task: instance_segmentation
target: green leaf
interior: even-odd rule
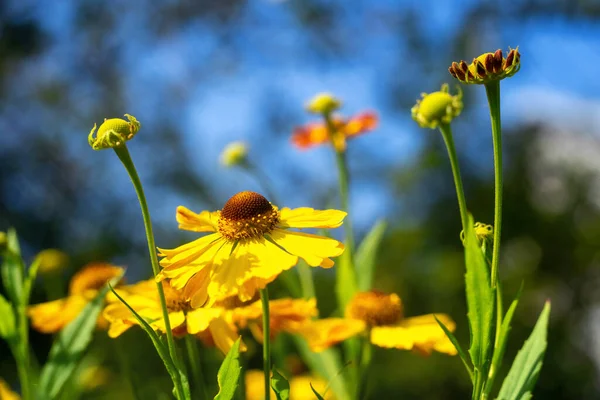
[[[466,270],[465,281],[469,323],[471,338],[471,345],[469,351],[473,365],[483,376],[487,376],[487,367],[490,361],[493,342],[493,330],[495,297],[490,281],[490,272],[474,231],[473,219],[470,214],[465,241],[465,254]]]
[[[0,269],[3,284],[7,293],[9,300],[17,307],[23,305],[23,281],[24,267],[20,252],[17,235],[15,230],[11,228],[7,232],[7,248],[3,254],[4,258],[3,263]]]
[[[357,282],[359,291],[366,291],[371,289],[376,263],[377,253],[387,225],[385,221],[381,220],[375,223],[370,231],[365,237],[356,251],[355,262],[357,274]]]
[[[157,352],[164,364],[168,372],[175,387],[179,387],[183,392],[183,397],[190,400],[191,396],[188,379],[184,372],[177,367],[171,357],[168,350],[159,336],[143,317],[142,317],[117,293],[114,289],[112,284],[110,284],[110,289],[115,296],[127,307],[134,316],[142,328],[150,338]]]
[[[40,264],[41,260],[37,257],[30,266],[27,277],[24,283],[23,304],[28,305],[29,303],[31,290],[35,281]]]
[[[16,330],[16,324],[14,310],[11,304],[7,301],[5,297],[0,294],[0,336],[12,345],[15,343],[17,331]]]
[[[474,375],[473,370],[470,364],[466,353],[465,353],[457,339],[449,329],[434,315],[435,319],[445,333],[456,349],[469,375],[472,382],[474,382]]]
[[[515,298],[512,302],[503,319],[500,330],[497,345],[494,350],[488,381],[486,383],[485,389],[486,397],[489,397],[497,374],[502,365],[504,355],[509,332],[511,328],[510,324],[511,324],[513,316],[519,301],[524,285],[522,284]]]
[[[239,352],[240,338],[238,338],[226,356],[218,372],[217,378],[219,387],[219,391],[213,400],[231,400],[234,398],[239,382],[241,374],[241,367],[239,357]]]
[[[547,332],[550,310],[550,302],[547,301],[530,336],[525,342],[515,359],[507,376],[504,381],[499,394],[498,399],[505,400],[518,400],[530,398],[541,369],[545,352],[547,345]]]
[[[83,356],[87,347],[92,339],[93,332],[97,322],[98,316],[104,304],[104,299],[108,290],[108,286],[105,286],[90,303],[88,303],[75,319],[64,328],[55,340],[49,354],[48,360],[41,373],[38,389],[38,399],[55,399],[59,394],[64,385],[72,375]],[[121,278],[121,275],[110,280],[112,284],[116,284]]]
[[[324,397],[319,394],[312,385],[312,383],[310,383],[310,386],[313,392],[318,400],[325,400]]]
[[[338,302],[338,307],[341,309],[345,309],[346,305],[352,298],[354,296],[358,289],[356,281],[356,274],[353,267],[352,260],[352,254],[346,250],[340,256],[335,259],[336,279],[335,285]]]
[[[281,375],[275,368],[272,372],[271,382],[271,386],[274,391],[276,395],[277,400],[289,400],[290,394],[290,387],[289,383],[286,378]]]

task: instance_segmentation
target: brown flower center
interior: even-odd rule
[[[166,281],[163,281],[163,290],[164,292],[166,305],[169,312],[187,311],[192,309],[191,308],[189,300],[186,300],[182,292],[175,289]]]
[[[397,323],[402,317],[402,306],[400,298],[395,294],[387,294],[377,291],[370,291],[357,293],[347,306],[346,311],[346,317],[365,321],[370,326],[376,326],[391,325]]]
[[[245,191],[236,194],[227,201],[220,213],[218,225],[220,233],[226,238],[230,240],[251,239],[256,239],[261,237],[272,230],[278,222],[279,218],[279,214],[276,208],[263,196],[257,193],[249,191]]]

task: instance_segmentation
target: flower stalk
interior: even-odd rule
[[[270,400],[270,391],[271,364],[270,341],[270,320],[269,299],[268,288],[266,287],[260,290],[260,296],[261,300],[263,317],[262,321],[263,329],[263,360],[264,378],[265,400]]]
[[[466,203],[458,161],[450,124],[443,123],[439,125],[439,128],[445,143],[450,161],[457,195],[463,232],[466,232],[468,221],[468,217]]]
[[[500,81],[496,80],[486,84],[485,86],[490,112],[490,116],[492,129],[494,162],[494,177],[495,181],[494,188],[495,197],[494,214],[494,230],[492,254],[491,279],[492,288],[496,286],[498,279],[498,270],[502,220],[502,202],[503,180],[502,153],[502,137],[500,111]]]
[[[154,278],[158,275],[160,271],[151,221],[146,199],[140,179],[129,152],[125,144],[120,145],[113,148],[119,159],[125,167],[134,187],[141,208],[151,262]],[[167,344],[170,356],[176,366],[180,368],[181,364],[178,356],[170,324],[164,291],[161,281],[156,283],[162,310],[162,314],[165,325]],[[175,383],[175,388],[178,393],[179,398],[183,398],[183,389],[181,388],[182,382]]]

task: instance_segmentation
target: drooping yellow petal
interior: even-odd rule
[[[257,258],[248,252],[248,245],[239,243],[231,253],[224,249],[216,254],[213,260],[212,267],[212,271],[208,288],[209,301],[212,302],[226,298],[238,294],[240,286],[252,277],[251,272],[252,264],[257,262]]]
[[[33,328],[43,333],[54,333],[59,331],[65,326],[76,318],[88,302],[85,297],[78,295],[74,295],[66,298],[44,303],[37,304],[29,307],[27,312],[31,320],[31,324]]]
[[[340,242],[334,239],[310,234],[279,229],[274,229],[271,233],[271,237],[279,246],[283,247],[286,251],[303,259],[311,266],[321,266],[325,268],[329,268],[333,266],[333,262],[329,257],[339,256],[344,250],[344,245]]]
[[[0,378],[0,399],[5,400],[20,400],[21,398],[17,393],[13,391],[10,387],[4,380]]]
[[[223,354],[227,354],[237,339],[240,337],[234,325],[228,323],[220,317],[211,321],[209,327],[212,337],[217,348],[221,350]],[[246,345],[241,340],[239,350],[242,351],[246,351],[247,349]]]
[[[179,224],[179,229],[198,232],[214,232],[218,231],[218,224],[219,212],[215,212],[203,211],[199,214],[195,213],[183,206],[178,206],[176,212],[176,219]]]
[[[107,263],[90,263],[85,266],[74,275],[69,284],[69,294],[72,295],[83,294],[91,290],[93,291],[92,296],[96,294],[94,293],[101,288],[111,279],[122,274],[123,273],[123,269]]]
[[[174,249],[159,249],[160,255],[164,257],[160,262],[161,266],[166,269],[174,269],[193,262],[200,263],[203,261],[198,259],[207,252],[212,247],[220,244],[222,236],[218,233],[214,233],[200,238]]]
[[[358,334],[365,331],[366,325],[364,321],[346,318],[327,318],[325,319],[290,323],[286,324],[286,330],[300,335],[306,339],[311,350],[315,352],[319,352]]]
[[[429,314],[421,316],[403,319],[399,324],[392,326],[386,326],[374,327],[371,332],[371,342],[376,345],[382,347],[409,350],[416,350],[424,354],[429,354],[433,350],[439,351],[452,355],[456,355],[456,350],[436,321],[433,314]],[[452,332],[455,328],[455,323],[450,317],[444,314],[435,314]]]
[[[324,210],[316,210],[312,208],[304,207],[292,209],[288,208],[284,208],[280,210],[280,221],[278,226],[285,228],[336,228],[342,225],[342,223],[347,214],[346,212],[332,209]]]
[[[208,329],[211,322],[222,315],[225,309],[219,307],[211,308],[199,308],[189,311],[186,316],[187,328],[188,333],[192,334],[196,334],[204,331]]]
[[[251,265],[252,269],[251,273],[252,277],[259,278],[270,282],[282,272],[291,268],[296,265],[298,261],[298,257],[283,249],[277,245],[264,238],[259,241],[248,244],[248,251],[254,261]]]
[[[208,296],[208,286],[210,282],[210,276],[211,268],[206,267],[201,270],[191,277],[183,289],[183,294],[184,298],[189,299],[192,308],[199,308],[207,302]],[[173,286],[177,289],[179,287]]]

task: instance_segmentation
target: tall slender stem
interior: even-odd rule
[[[268,288],[266,287],[260,290],[260,296],[262,305],[263,319],[263,360],[264,378],[265,400],[270,400],[270,387],[271,365],[270,342],[270,322],[269,299]]]
[[[499,255],[501,235],[502,209],[503,173],[502,166],[502,139],[500,109],[500,81],[493,81],[485,85],[490,112],[490,116],[492,129],[494,160],[495,188],[494,229],[491,277],[492,287],[495,287],[498,279],[498,273]]]
[[[135,189],[140,205],[144,223],[148,247],[154,276],[156,277],[160,271],[151,221],[150,215],[142,185],[135,167],[125,143],[121,146],[114,148],[115,152],[126,169]],[[168,347],[170,356],[174,364],[179,368],[181,367],[174,340],[168,316],[168,312],[162,283],[158,282],[156,284],[160,300],[165,327]]]
[[[467,209],[459,166],[451,129],[450,124],[443,124],[439,126],[439,128],[442,134],[447,150],[451,165],[458,201],[463,232],[466,232],[468,221]]]
[[[193,381],[195,382],[197,391],[200,395],[200,399],[208,399],[208,396],[206,392],[205,383],[202,371],[200,356],[198,349],[197,340],[194,336],[190,335],[185,335],[185,342],[187,355],[189,360],[192,373]]]

